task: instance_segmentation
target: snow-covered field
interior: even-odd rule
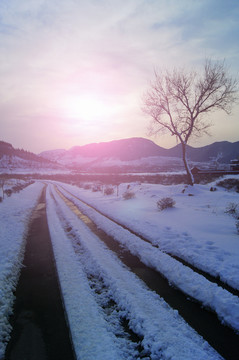
[[[239,204],[239,194],[216,186],[217,191],[209,191],[214,184],[189,186],[181,185],[166,186],[142,183],[121,184],[113,194],[105,195],[100,191],[95,191],[61,183],[54,183],[62,193],[62,196],[54,185],[49,183],[47,191],[47,215],[60,282],[77,358],[85,360],[90,359],[180,359],[184,360],[201,359],[221,359],[220,355],[182,319],[176,310],[171,309],[163,299],[149,288],[121,262],[119,258],[103,244],[67,205],[66,198],[91,218],[101,228],[147,265],[156,269],[166,277],[170,283],[215,312],[222,322],[239,331],[239,301],[238,297],[200,275],[167,254],[176,255],[198,268],[220,279],[233,288],[239,290],[239,235],[237,231],[235,217],[225,212],[231,203]],[[1,247],[0,258],[1,273],[0,292],[4,302],[0,303],[0,309],[4,314],[4,321],[0,321],[0,350],[9,331],[7,316],[12,306],[12,299],[10,295],[17,279],[24,241],[25,224],[43,185],[39,183],[30,186],[0,204]],[[125,335],[125,329],[122,325],[122,319],[127,319],[129,328],[140,338],[141,354],[140,358],[138,344]],[[170,197],[176,202],[174,207],[159,211],[156,202],[163,197]],[[139,237],[106,218],[100,212],[133,230],[149,240],[149,242],[142,241]],[[123,193],[130,191],[135,195],[132,199],[124,200]],[[4,274],[13,278],[11,287],[7,288]],[[100,211],[98,212],[80,201],[78,197]],[[14,228],[14,237],[8,223]]]
[[[192,187],[188,187],[182,184],[178,185],[167,186],[156,184],[131,183],[128,190],[128,184],[121,184],[118,190],[118,197],[116,188],[113,195],[105,195],[101,192],[95,192],[68,185],[63,187],[70,191],[112,218],[150,239],[154,245],[158,245],[160,249],[180,257],[215,276],[219,276],[222,280],[235,288],[239,290],[239,236],[236,226],[235,218],[227,213],[227,209],[232,203],[237,204],[239,209],[239,193],[218,187],[216,191],[210,191],[210,187],[215,187],[215,183],[204,185],[197,184]],[[174,207],[159,211],[157,207],[157,201],[164,197],[173,198],[176,203]],[[134,193],[135,197],[129,200],[124,200],[123,195],[127,190]]]

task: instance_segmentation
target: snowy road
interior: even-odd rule
[[[159,184],[136,183],[120,184],[118,191],[109,196],[100,191],[91,191],[89,187],[79,187],[63,183],[46,181],[46,212],[61,291],[77,359],[90,360],[121,359],[172,359],[178,360],[205,359],[238,359],[239,303],[239,243],[234,218],[224,211],[231,203],[239,203],[239,194],[218,187],[216,192],[210,192],[210,185],[197,185],[188,189],[183,185],[164,186]],[[17,194],[5,199],[0,208],[0,352],[0,358],[4,360],[4,352],[11,330],[9,319],[12,309],[15,289],[21,268],[31,214],[39,200],[44,184],[36,181]],[[176,207],[160,213],[155,205],[156,200],[164,196],[169,196],[176,200]],[[137,196],[127,202],[122,195],[129,187]]]
[[[158,247],[129,230],[80,200],[69,186],[49,184],[47,191],[47,211],[49,227],[61,286],[76,353],[79,359],[215,359],[237,359],[238,337],[235,332],[239,330],[239,302],[237,290],[230,287],[223,289],[218,281],[211,276],[211,281],[195,268],[187,266],[162,251]]]

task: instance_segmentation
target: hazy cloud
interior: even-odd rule
[[[57,146],[64,147],[94,141],[108,140],[130,136],[145,136],[147,121],[140,112],[140,99],[152,75],[153,67],[166,66],[199,66],[206,56],[226,58],[234,75],[238,73],[239,4],[235,1],[211,0],[194,1],[158,0],[101,1],[61,0],[5,0],[0,2],[0,113],[1,137],[5,140],[34,151],[38,151]],[[63,114],[62,105],[68,96],[83,96],[89,94],[117,110],[112,119],[101,118],[94,126],[90,125],[88,129],[82,119],[73,120]],[[231,122],[232,126],[231,138],[228,134],[228,140],[235,140],[235,116]],[[161,138],[161,145],[171,144],[167,138]],[[27,136],[21,131],[20,126],[28,126]],[[49,135],[43,129],[43,125],[50,127]],[[32,144],[28,138],[32,136],[36,139]],[[10,125],[15,127],[11,134]],[[64,131],[68,134],[65,142]],[[59,138],[53,139],[55,133]],[[43,124],[41,129],[39,122]]]

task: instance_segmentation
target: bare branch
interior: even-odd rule
[[[222,110],[228,114],[230,113],[232,106],[238,99],[238,81],[230,77],[225,66],[225,62],[213,62],[210,60],[206,60],[204,66],[202,74],[193,71],[187,72],[184,70],[162,71],[154,73],[154,80],[151,85],[143,100],[144,106],[142,110],[147,115],[151,117],[152,121],[151,129],[155,128],[154,133],[159,132],[168,132],[179,139],[183,146],[188,143],[191,136],[199,136],[203,134],[208,134],[208,130],[212,125],[210,119],[204,116],[216,110]],[[184,148],[184,155],[186,151]],[[186,165],[186,159],[184,161]]]

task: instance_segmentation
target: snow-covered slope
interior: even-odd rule
[[[48,159],[56,161],[61,164],[77,168],[85,171],[110,169],[112,167],[125,170],[129,168],[133,170],[149,171],[180,170],[183,168],[182,159],[182,152],[180,144],[170,149],[163,148],[157,145],[152,141],[142,138],[131,138],[99,143],[95,143],[82,146],[76,146],[68,150],[55,150],[42,152],[40,155]],[[211,161],[213,157],[218,157],[220,152],[220,162],[229,162],[229,160],[239,155],[239,142],[234,143],[224,142],[212,144],[208,146],[200,148],[194,148],[188,145],[188,158],[192,166],[196,166],[196,162],[207,162]]]
[[[52,150],[44,151],[40,153],[40,156],[44,158],[52,161],[56,161],[60,162],[59,160],[66,155],[67,151],[68,150],[62,149],[55,149],[57,150]]]
[[[42,162],[31,160],[21,158],[17,156],[11,156],[5,155],[0,158],[0,173],[9,173],[7,174],[16,173],[53,173],[64,172],[68,170],[64,167],[56,163],[42,161]]]
[[[0,142],[0,173],[13,173],[11,172],[18,173],[41,173],[54,171],[55,172],[64,170],[64,168],[58,164],[52,161],[42,157],[40,157],[33,153],[23,150],[13,148],[11,144],[1,141]]]

